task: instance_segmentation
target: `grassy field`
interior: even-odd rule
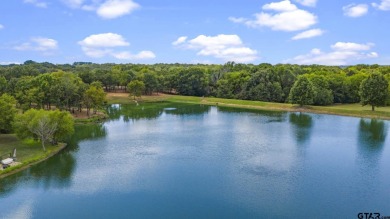
[[[0,155],[3,159],[7,158],[15,147],[17,151],[17,162],[21,162],[23,164],[18,166],[8,168],[4,171],[0,171],[0,179],[2,175],[23,167],[30,164],[44,159],[56,153],[63,148],[64,145],[56,146],[46,145],[46,152],[44,152],[40,143],[31,139],[27,140],[21,140],[17,138],[15,134],[0,134]]]
[[[174,95],[160,94],[159,95],[147,96],[143,96],[136,101],[140,102],[156,102],[163,101],[200,104],[225,106],[241,108],[246,108],[267,110],[280,111],[307,112],[325,114],[329,114],[349,116],[372,118],[378,118],[390,120],[390,107],[378,107],[375,111],[371,111],[371,107],[367,106],[363,107],[359,104],[337,104],[330,106],[309,106],[301,108],[296,105],[284,103],[276,103],[255,101],[228,99],[205,97],[198,97]],[[133,98],[129,98],[127,93],[108,93],[107,98],[109,104],[119,104],[134,103]]]

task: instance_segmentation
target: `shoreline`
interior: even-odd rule
[[[371,107],[363,107],[358,104],[337,104],[329,106],[309,106],[299,107],[295,105],[287,103],[278,103],[232,99],[228,99],[209,97],[201,97],[185,96],[165,94],[157,94],[159,95],[143,96],[137,101],[151,103],[164,101],[173,102],[199,104],[237,108],[286,112],[304,112],[316,114],[346,116],[350,117],[375,119],[390,120],[390,107],[377,107],[375,111],[367,110]],[[134,104],[133,100],[130,100],[127,93],[107,93],[108,104]]]
[[[390,120],[390,115],[388,116],[376,115],[363,115],[351,113],[347,113],[335,112],[310,108],[311,106],[304,107],[298,108],[281,108],[269,107],[265,107],[246,105],[231,104],[216,102],[215,103],[209,102],[202,102],[201,104],[213,106],[219,106],[235,108],[241,109],[245,109],[262,110],[266,111],[287,112],[295,112],[308,113],[324,115],[330,115],[343,116],[359,118],[379,119],[386,120]]]
[[[53,151],[40,159],[30,162],[28,160],[26,164],[23,163],[19,165],[15,166],[15,168],[9,171],[10,172],[2,173],[0,171],[0,179],[2,179],[19,172],[29,168],[32,166],[42,162],[52,157],[57,154],[63,150],[67,147],[67,144],[65,143],[59,143],[57,147],[58,147],[58,149],[54,151]],[[6,168],[5,170],[2,171],[6,171]]]

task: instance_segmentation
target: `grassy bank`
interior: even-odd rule
[[[3,155],[2,159],[3,159],[9,156],[5,155],[12,152],[14,148],[16,148],[17,154],[17,162],[20,162],[21,164],[17,166],[10,167],[4,170],[0,170],[0,178],[5,177],[15,172],[25,169],[34,164],[42,161],[52,156],[57,153],[67,145],[62,143],[60,145],[56,146],[47,145],[46,152],[42,150],[42,147],[40,143],[35,141],[31,139],[25,140],[21,140],[17,138],[15,134],[0,134],[0,155]]]
[[[390,120],[390,107],[378,107],[375,111],[371,111],[371,107],[367,106],[363,107],[359,104],[337,104],[330,106],[309,106],[301,108],[296,105],[284,103],[276,103],[257,101],[240,100],[205,97],[198,97],[174,95],[158,94],[160,95],[147,96],[143,96],[137,101],[146,102],[156,102],[163,101],[200,104],[226,106],[230,107],[245,108],[280,111],[305,112],[349,116],[371,118],[377,118]],[[133,99],[128,97],[128,94],[124,93],[108,93],[107,98],[109,104],[123,104],[134,103]]]

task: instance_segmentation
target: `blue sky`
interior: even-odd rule
[[[218,63],[224,63],[228,61],[257,64],[266,62],[271,64],[284,63],[337,65],[366,64],[390,65],[390,0],[282,0],[188,0],[184,1],[170,0],[159,1],[145,0],[2,0],[0,11],[0,64],[15,63],[22,63],[27,60],[57,63],[72,63],[76,61],[88,61],[98,63]]]

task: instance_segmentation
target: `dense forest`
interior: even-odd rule
[[[126,92],[127,85],[134,80],[143,82],[142,94],[149,95],[156,92],[172,93],[181,95],[204,96],[212,96],[216,97],[277,102],[291,102],[290,91],[299,77],[308,79],[312,95],[312,105],[328,105],[336,103],[356,103],[361,102],[360,85],[369,75],[376,73],[384,76],[390,82],[390,66],[366,65],[344,66],[346,67],[311,65],[307,66],[283,64],[273,65],[265,63],[257,65],[249,64],[237,64],[233,62],[229,62],[223,65],[157,64],[152,65],[130,64],[99,64],[80,62],[59,65],[48,63],[39,63],[32,61],[27,61],[22,65],[8,65],[0,66],[0,94],[7,93],[15,97],[19,106],[23,109],[29,109],[33,104],[39,108],[48,107],[55,105],[61,109],[78,109],[83,106],[90,108],[99,105],[99,97],[93,97],[100,85],[106,92]]]

